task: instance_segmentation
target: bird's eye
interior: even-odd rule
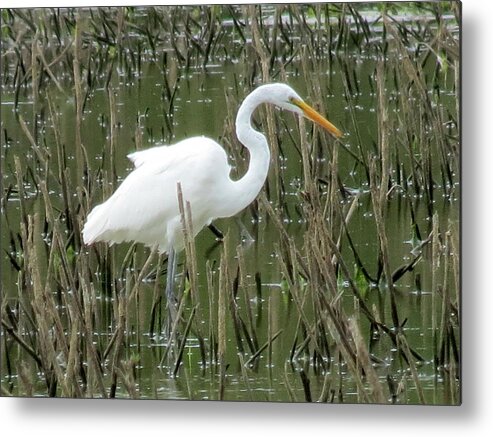
[[[290,104],[291,104],[299,108],[301,102],[299,98],[291,96],[291,97],[288,98]]]

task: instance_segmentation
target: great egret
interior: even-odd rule
[[[88,245],[100,241],[115,243],[126,241],[135,241],[158,249],[160,253],[168,252],[168,268],[166,292],[168,298],[172,297],[174,271],[176,267],[175,253],[185,248],[177,190],[178,183],[182,190],[183,204],[190,203],[193,237],[205,226],[210,224],[214,219],[234,216],[254,200],[265,182],[268,172],[270,160],[270,150],[265,136],[251,126],[252,113],[260,104],[269,103],[303,116],[318,124],[338,138],[342,132],[311,107],[288,85],[277,83],[260,86],[247,96],[238,110],[236,121],[236,133],[239,140],[249,150],[250,160],[246,174],[238,180],[231,180],[230,175],[231,168],[225,151],[217,142],[205,137],[195,137],[183,140],[171,146],[159,146],[127,155],[135,167],[110,198],[92,210],[82,231],[84,242]]]

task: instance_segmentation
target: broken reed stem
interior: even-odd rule
[[[248,366],[253,362],[261,355],[264,350],[270,348],[275,339],[283,332],[283,329],[282,329],[278,331],[261,346],[245,363],[245,366]]]

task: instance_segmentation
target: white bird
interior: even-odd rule
[[[109,199],[94,208],[88,216],[82,234],[86,245],[101,241],[116,243],[131,241],[139,242],[151,247],[156,247],[160,253],[168,253],[167,295],[172,297],[172,281],[176,264],[175,253],[183,249],[184,241],[177,190],[179,184],[182,192],[183,204],[190,203],[193,238],[205,226],[210,224],[214,219],[233,216],[250,204],[259,193],[267,177],[270,160],[270,151],[266,137],[251,126],[251,117],[256,108],[263,103],[268,103],[304,116],[323,127],[336,137],[340,137],[342,132],[312,108],[290,87],[284,84],[267,84],[257,88],[246,97],[239,109],[236,120],[236,133],[239,140],[249,151],[250,161],[246,174],[238,180],[231,180],[230,175],[231,169],[226,152],[217,142],[205,137],[195,137],[183,140],[171,146],[159,146],[127,155],[135,167]]]

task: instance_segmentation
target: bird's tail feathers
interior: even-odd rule
[[[105,231],[107,220],[105,211],[108,206],[106,201],[105,203],[96,206],[90,213],[87,218],[86,222],[82,231],[83,236],[83,240],[86,245],[90,245],[98,241]]]

